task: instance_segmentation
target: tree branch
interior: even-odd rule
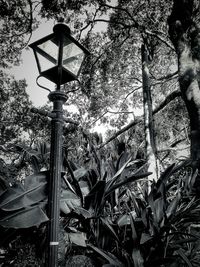
[[[136,28],[137,27],[139,26],[137,22],[127,9],[117,6],[112,6],[107,4],[103,4],[100,6],[105,7],[112,8],[113,9],[122,11],[126,13],[131,19],[135,24]]]
[[[109,20],[103,19],[96,19],[92,21],[92,23],[97,22],[103,22],[108,23],[121,25],[125,28],[129,28],[133,27],[133,25],[129,25],[119,21],[113,21],[113,22]]]
[[[139,123],[142,122],[143,118],[143,116],[139,116],[135,118],[135,120],[130,122],[129,124],[122,128],[118,131],[113,134],[110,138],[99,146],[98,149],[100,149],[116,138],[120,135],[128,130]],[[181,96],[181,92],[177,90],[168,95],[165,99],[158,107],[153,110],[153,115],[154,115],[160,111],[162,109],[168,104],[176,98]]]
[[[128,114],[132,113],[133,115],[133,110],[132,112],[128,112],[120,111],[120,107],[118,110],[119,111],[114,112],[116,111],[109,111],[107,108],[105,112],[102,112],[104,113],[100,116],[90,124],[90,126],[93,125],[99,120],[103,117],[108,113],[120,114],[121,113],[130,113]],[[133,90],[127,94],[123,100],[121,106],[129,96],[136,91],[142,88],[142,86],[140,86],[135,88]]]
[[[175,71],[177,72],[167,74],[166,76],[161,77],[157,78],[151,74],[151,75],[153,78],[154,79],[159,80],[157,81],[169,80],[174,79],[178,77],[178,71]]]
[[[181,92],[178,90],[175,91],[168,95],[165,99],[158,107],[153,110],[153,115],[155,115],[157,113],[166,106],[172,101],[176,98],[179,97],[181,97]]]
[[[156,151],[159,153],[163,152],[176,151],[180,151],[190,148],[190,146],[184,146],[186,147],[178,148],[174,147],[164,148],[160,150]]]
[[[154,32],[144,29],[144,31],[145,33],[155,37],[165,44],[165,45],[174,51],[175,51],[175,49],[173,45],[166,40],[166,39]]]

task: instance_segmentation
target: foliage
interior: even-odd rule
[[[61,199],[61,211],[62,223],[67,234],[65,238],[69,242],[86,249],[86,247],[100,255],[102,259],[102,263],[107,261],[111,264],[123,265],[128,266],[134,261],[136,266],[142,266],[142,264],[149,266],[159,266],[160,262],[168,264],[177,260],[176,253],[178,253],[180,262],[186,262],[183,252],[187,254],[187,249],[183,245],[197,240],[194,236],[190,242],[191,234],[188,227],[192,222],[198,221],[199,211],[199,201],[192,197],[193,191],[192,190],[196,177],[196,173],[192,174],[188,166],[186,173],[188,176],[181,177],[179,171],[183,166],[170,166],[162,175],[156,184],[152,184],[151,191],[148,195],[144,188],[140,187],[138,183],[130,187],[126,184],[147,175],[146,173],[136,174],[143,169],[133,171],[134,162],[129,157],[128,153],[122,152],[117,161],[116,167],[119,169],[112,170],[113,166],[112,161],[106,168],[107,173],[101,168],[87,170],[83,168],[76,168],[70,161],[68,167],[74,170],[70,172],[73,177],[64,176],[65,185],[62,190]],[[39,186],[34,186],[31,194],[34,200],[34,195],[37,190],[45,197],[44,191],[39,189],[46,184],[41,181],[46,180],[46,175],[39,174],[35,174],[27,178],[27,182],[32,180],[32,185],[39,183]],[[18,189],[18,197],[23,200],[17,204],[25,203]],[[13,194],[9,201],[5,201],[12,206]],[[27,191],[23,194],[27,197],[30,193]],[[36,203],[40,203],[40,198],[37,197]],[[32,204],[29,199],[26,205]],[[109,176],[114,170],[114,176]],[[188,238],[181,240],[184,235]],[[173,245],[180,243],[178,247]],[[174,177],[178,178],[177,182]],[[101,170],[101,174],[97,171]]]
[[[20,62],[20,57],[22,49],[26,46],[29,40],[29,36],[31,35],[32,31],[35,27],[35,20],[33,17],[33,10],[32,1],[16,0],[11,1],[9,4],[6,0],[2,0],[0,3],[1,29],[0,27],[1,45],[1,60],[0,67],[8,67],[12,64],[18,65]]]
[[[181,178],[177,182],[173,177],[174,173],[179,176],[179,169],[183,168],[183,163],[179,166],[170,166],[162,175],[156,184],[152,184],[151,192],[149,194],[141,187],[142,192],[137,191],[126,187],[121,193],[121,197],[118,201],[114,209],[112,209],[112,202],[108,202],[103,213],[102,198],[103,184],[99,184],[96,191],[92,191],[93,198],[91,200],[92,206],[89,210],[90,212],[94,210],[95,213],[90,215],[93,219],[90,223],[90,228],[86,229],[88,224],[83,222],[90,220],[89,213],[82,209],[78,210],[76,201],[73,202],[73,217],[69,215],[74,226],[76,225],[84,232],[89,232],[89,240],[92,244],[88,246],[111,264],[122,266],[115,257],[117,256],[126,266],[132,266],[133,262],[137,266],[155,266],[160,266],[160,264],[168,264],[167,266],[175,262],[178,264],[186,264],[192,260],[192,256],[189,252],[189,244],[197,241],[199,237],[193,235],[190,231],[190,226],[192,222],[199,222],[200,202],[191,195],[196,175],[189,171],[188,176]],[[65,220],[68,222],[67,227],[69,227],[69,220]],[[101,217],[94,217],[95,214]]]
[[[90,150],[88,155],[92,168],[86,169],[65,159],[64,163],[68,170],[63,177],[62,190],[60,203],[61,213],[61,222],[65,231],[64,237],[67,247],[71,244],[84,249],[86,254],[90,252],[98,255],[98,260],[102,265],[108,263],[117,266],[157,266],[163,265],[170,266],[175,263],[181,265],[196,261],[197,254],[193,254],[191,246],[198,251],[198,246],[193,245],[199,238],[189,226],[199,222],[199,210],[200,204],[193,191],[197,175],[190,166],[190,161],[184,162],[178,166],[172,165],[163,173],[157,182],[152,184],[149,195],[143,181],[138,180],[149,175],[145,171],[145,163],[138,168],[138,160],[132,158],[130,154],[118,143],[116,153],[111,149],[112,155],[111,160],[104,161],[103,155],[95,150],[90,140],[87,146]],[[45,212],[45,207],[47,196],[46,186],[48,179],[48,172],[35,172],[34,174],[26,178],[23,185],[19,183],[5,189],[6,184],[2,186],[2,192],[0,198],[1,217],[0,224],[5,228],[17,229],[34,227],[44,223],[47,219]],[[48,150],[43,149],[25,151],[30,155],[27,159],[28,161],[32,156],[38,159],[45,158],[44,155],[48,155]],[[34,163],[39,166],[34,170],[40,170],[38,161]]]
[[[0,141],[3,146],[6,142],[10,142],[21,136],[26,124],[28,124],[29,120],[27,112],[28,108],[31,104],[28,98],[28,96],[25,90],[26,86],[27,86],[25,80],[15,81],[11,76],[7,75],[2,71],[0,71],[1,95],[1,107],[0,111],[1,115],[1,137]]]

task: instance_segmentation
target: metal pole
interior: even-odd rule
[[[60,200],[60,189],[61,179],[62,157],[62,144],[63,122],[63,103],[67,100],[67,96],[62,92],[60,90],[49,93],[49,98],[53,103],[52,119],[51,142],[50,167],[49,188],[48,211],[49,220],[48,229],[48,252],[46,260],[46,266],[51,267],[58,267],[58,249],[59,241],[58,237],[59,229]]]

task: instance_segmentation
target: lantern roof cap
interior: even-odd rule
[[[70,29],[65,23],[60,22],[56,24],[55,24],[53,28],[53,32],[56,34],[65,33],[66,35],[70,35],[71,34],[71,30]]]

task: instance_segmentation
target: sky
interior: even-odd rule
[[[36,80],[39,74],[33,52],[31,48],[28,48],[23,50],[22,54],[22,58],[23,62],[18,66],[13,67],[9,72],[9,73],[14,75],[16,79],[26,79],[28,85],[26,90],[30,97],[30,99],[33,103],[35,107],[37,107],[42,106],[46,104],[48,100],[48,94],[49,92],[41,88],[36,84]],[[53,24],[52,20],[47,22],[42,22],[38,29],[34,31],[30,40],[29,44],[47,35],[52,33],[53,29]],[[39,82],[40,84],[49,87],[49,89],[53,89],[54,87],[52,83],[48,83],[46,79],[40,77]]]

